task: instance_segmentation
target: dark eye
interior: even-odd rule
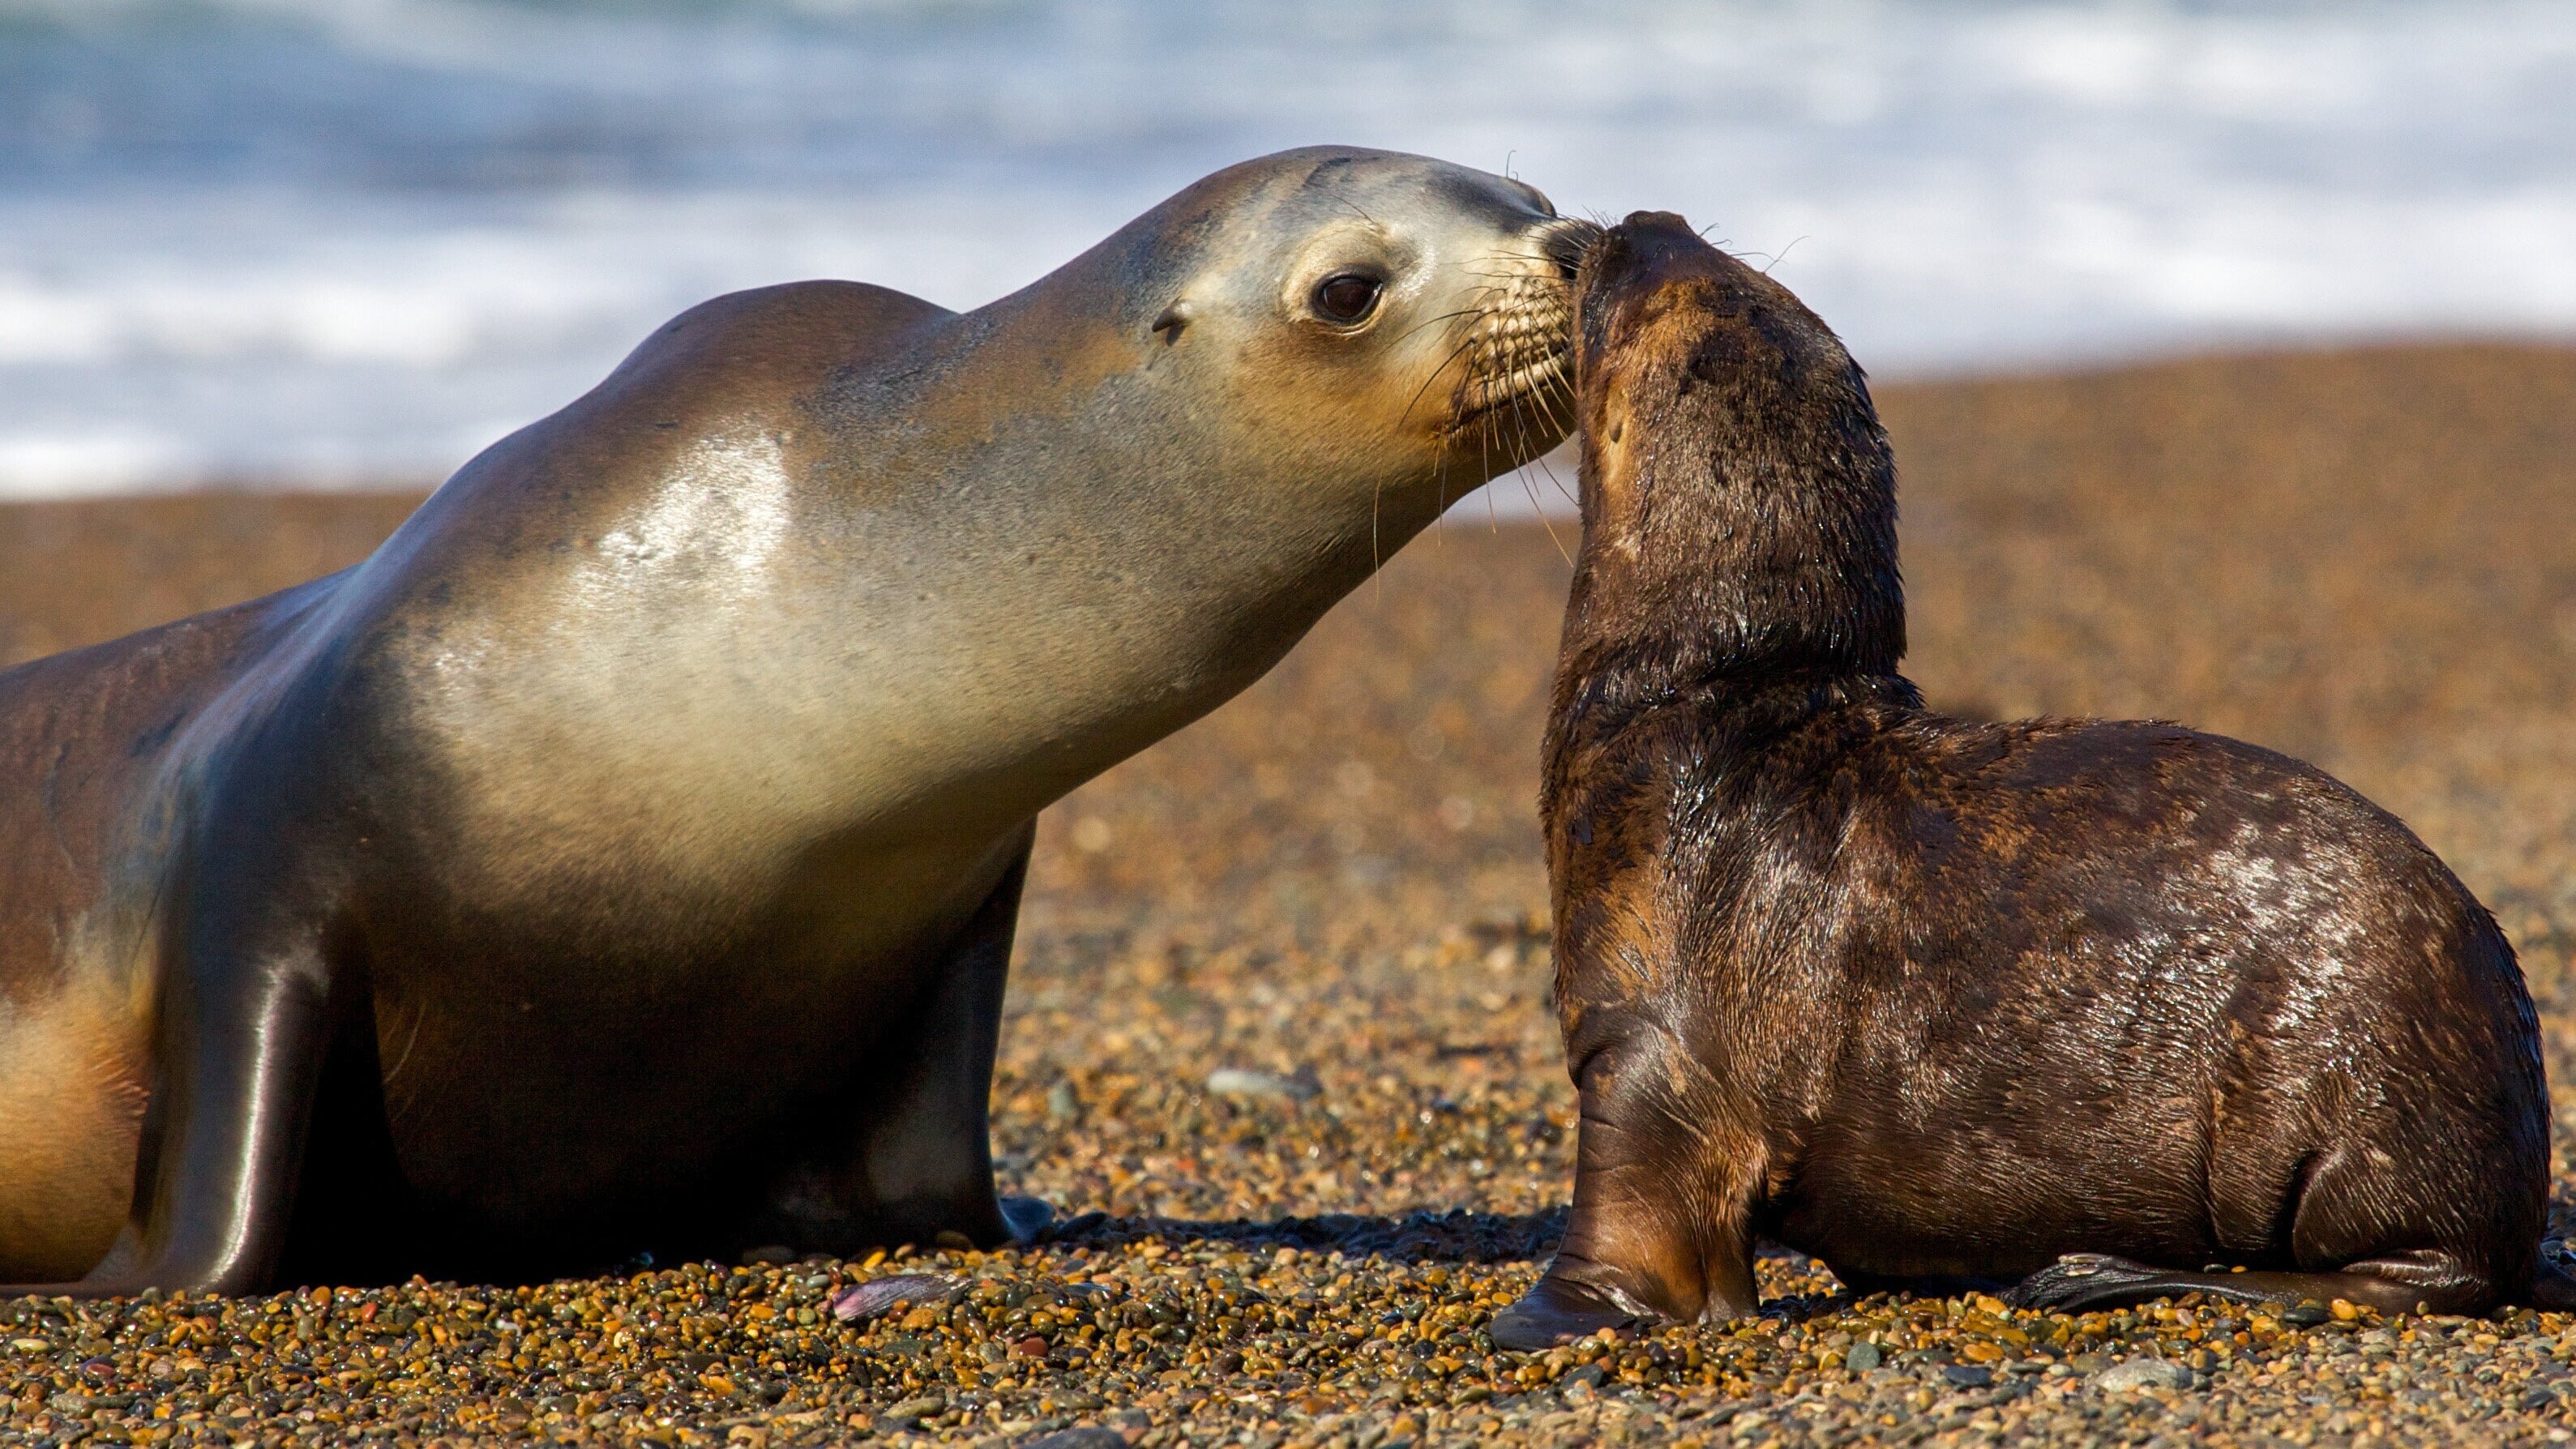
[[[1317,286],[1314,295],[1314,308],[1318,315],[1328,322],[1345,325],[1354,324],[1366,318],[1374,309],[1383,291],[1383,281],[1364,273],[1340,273],[1326,279]]]

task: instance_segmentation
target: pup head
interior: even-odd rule
[[[1583,440],[1584,563],[1592,591],[1618,598],[1618,612],[1709,655],[1710,666],[1821,667],[1891,673],[1903,649],[1902,597],[1897,568],[1893,460],[1860,371],[1830,329],[1781,284],[1703,241],[1678,215],[1637,212],[1607,233],[1589,252],[1578,276],[1576,356],[1577,417]]]

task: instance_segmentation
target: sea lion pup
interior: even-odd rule
[[[1539,1284],[1492,1323],[1496,1343],[1526,1350],[1632,1320],[1721,1320],[1756,1312],[1753,1244],[1764,1236],[1814,1255],[1857,1290],[2012,1282],[2017,1305],[2071,1309],[2194,1291],[2242,1301],[2343,1298],[2389,1311],[2484,1312],[2502,1302],[2569,1301],[2567,1279],[2540,1262],[2549,1138],[2535,1018],[2512,952],[2486,911],[2405,827],[2317,770],[2265,750],[2160,723],[1959,721],[1928,712],[1897,668],[1904,646],[1892,458],[1859,371],[1828,329],[1779,284],[1702,242],[1677,216],[1640,213],[1611,231],[1581,269],[1576,349],[1583,528],[1545,746],[1543,809],[1555,901],[1558,1011],[1581,1109],[1574,1206],[1563,1246]]]
[[[1571,265],[1592,224],[1563,220],[1527,185],[1418,157],[1324,147],[1261,158],[1199,181],[1028,289],[964,315],[873,286],[814,282],[723,297],[668,323],[594,392],[475,458],[362,566],[272,597],[0,674],[0,1279],[78,1278],[40,1291],[243,1290],[279,1280],[534,1276],[601,1266],[641,1249],[687,1255],[1011,1236],[991,1175],[985,1112],[1013,925],[1035,814],[1070,788],[1234,695],[1454,495],[1560,437]]]

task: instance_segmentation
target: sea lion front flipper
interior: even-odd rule
[[[1590,1004],[1568,1036],[1578,1089],[1579,1123],[1574,1200],[1564,1241],[1539,1284],[1495,1318],[1488,1331],[1499,1347],[1526,1350],[1570,1341],[1602,1328],[1648,1323],[1711,1322],[1749,1316],[1759,1310],[1750,1223],[1765,1159],[1758,1143],[1732,1126],[1709,1077],[1652,1019],[1611,1004]]]
[[[1510,1352],[1535,1352],[1583,1338],[1604,1328],[1622,1329],[1661,1320],[1661,1315],[1639,1311],[1635,1305],[1621,1303],[1604,1291],[1551,1270],[1525,1295],[1495,1315],[1487,1330],[1496,1346]]]
[[[1003,845],[1010,861],[992,891],[942,954],[928,994],[878,1040],[870,1066],[814,1125],[816,1144],[769,1192],[764,1206],[734,1234],[748,1242],[779,1242],[805,1249],[846,1253],[904,1242],[930,1245],[946,1234],[962,1235],[980,1248],[1029,1239],[1053,1219],[1052,1207],[1032,1198],[1004,1204],[996,1195],[990,1150],[989,1099],[1017,913],[1034,834],[1032,824]]]
[[[900,1079],[861,1138],[861,1165],[881,1235],[928,1243],[944,1232],[961,1233],[982,1248],[1017,1238],[996,1194],[990,1151],[989,1102],[1016,919],[1034,836],[1032,823],[1011,847],[1011,863],[950,952],[930,1002],[902,1031]]]

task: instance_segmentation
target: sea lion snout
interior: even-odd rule
[[[1724,532],[1723,501],[1739,489],[1761,492],[1806,475],[1791,455],[1811,444],[1871,459],[1884,457],[1863,374],[1828,326],[1781,283],[1705,240],[1677,213],[1640,211],[1607,231],[1586,257],[1576,287],[1576,418],[1582,432],[1584,516],[1604,559],[1651,547],[1698,553],[1710,528]],[[1782,559],[1813,556],[1795,545],[1775,556],[1757,553],[1743,561],[1745,579],[1772,573]],[[1654,438],[1651,464],[1636,440],[1649,430]],[[1857,493],[1846,502],[1868,513]]]
[[[1679,282],[1712,276],[1723,254],[1707,244],[1681,215],[1668,212],[1636,212],[1608,230],[1586,251],[1578,277],[1579,311],[1588,327],[1609,325],[1615,312],[1638,299],[1650,297]]]
[[[1578,280],[1585,261],[1608,233],[1599,224],[1580,218],[1552,218],[1535,229],[1535,236],[1542,254],[1558,267],[1558,280],[1571,284]]]
[[[1480,450],[1501,433],[1498,418],[1515,434],[1527,435],[1532,414],[1551,420],[1541,425],[1552,430],[1561,405],[1569,401],[1574,349],[1574,286],[1584,260],[1604,231],[1594,222],[1548,215],[1524,227],[1503,250],[1473,258],[1470,265],[1478,280],[1473,305],[1460,314],[1460,341],[1446,346],[1443,366],[1461,367],[1452,403],[1450,432],[1477,438]]]
[[[1846,369],[1849,361],[1822,322],[1785,288],[1757,269],[1704,240],[1681,215],[1668,212],[1637,212],[1604,234],[1588,254],[1578,283],[1579,371],[1596,371],[1619,353],[1680,363],[1675,381],[1684,392],[1695,383],[1795,385],[1815,365]]]

